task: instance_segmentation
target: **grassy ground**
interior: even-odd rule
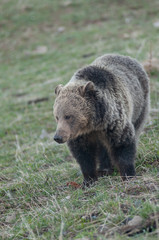
[[[155,225],[150,221],[149,226],[143,227],[139,234],[129,234],[124,232],[123,228],[128,220],[138,215],[143,218],[145,223],[151,215],[159,213],[159,118],[159,71],[155,69],[150,71],[151,83],[151,100],[152,108],[150,121],[140,139],[136,164],[137,178],[129,182],[123,183],[117,173],[112,176],[100,179],[94,187],[84,190],[76,189],[66,184],[71,181],[82,183],[82,177],[79,167],[69,152],[66,145],[57,145],[53,140],[53,134],[56,128],[52,113],[52,106],[55,98],[54,91],[55,86],[60,83],[66,83],[77,69],[89,63],[97,57],[105,53],[118,53],[134,57],[142,62],[152,58],[159,58],[159,28],[152,25],[159,20],[159,2],[155,0],[150,1],[146,0],[138,1],[118,0],[86,0],[71,1],[46,0],[22,1],[14,0],[1,0],[0,7],[0,135],[0,239],[102,239],[158,239],[159,233],[155,226],[159,226],[158,220]]]

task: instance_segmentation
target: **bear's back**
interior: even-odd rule
[[[130,57],[126,56],[111,54],[106,54],[96,59],[91,65],[99,67],[111,72],[111,73],[122,81],[126,84],[130,91],[135,93],[138,88],[139,91],[140,85],[142,90],[144,97],[145,98],[149,91],[149,81],[148,77],[140,63],[138,62],[134,59]]]
[[[122,84],[131,99],[133,109],[132,122],[135,122],[137,118],[138,119],[142,112],[145,104],[147,105],[146,107],[148,110],[150,101],[149,98],[149,79],[145,71],[139,62],[132,58],[127,56],[108,54],[103,56],[96,59],[92,64],[92,65],[100,67],[109,71],[113,74],[119,85],[121,82]]]
[[[148,77],[143,68],[135,59],[126,56],[118,55],[108,54],[102,56],[98,58],[91,64],[81,69],[76,72],[70,82],[75,82],[79,84],[82,81],[86,82],[88,81],[92,81],[98,90],[104,91],[107,95],[112,96],[112,99],[120,100],[125,106],[126,109],[129,104],[132,114],[132,121],[134,124],[141,114],[143,108],[145,104],[149,105],[149,81]]]

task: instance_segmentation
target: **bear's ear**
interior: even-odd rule
[[[62,84],[58,85],[55,89],[55,94],[58,95],[59,95],[60,92],[63,87],[63,85]]]
[[[86,93],[94,90],[94,86],[93,82],[90,81],[86,83],[86,85],[79,87],[79,91],[82,97],[83,96],[86,94]]]

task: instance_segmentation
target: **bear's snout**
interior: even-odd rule
[[[54,136],[54,140],[58,143],[63,143],[64,142],[62,136],[60,136],[56,134]]]
[[[60,131],[58,128],[54,136],[54,140],[58,143],[60,144],[64,143],[68,140],[70,135],[69,134],[69,133],[65,131],[60,129]]]

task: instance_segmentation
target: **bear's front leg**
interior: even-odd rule
[[[114,170],[112,165],[110,157],[108,151],[105,146],[101,143],[99,143],[98,146],[98,151],[97,155],[99,163],[98,176],[100,177],[107,176],[113,173]]]
[[[85,136],[81,136],[74,140],[70,140],[68,143],[68,145],[75,159],[76,159],[80,166],[84,177],[83,186],[83,187],[87,186],[87,187],[89,186],[97,180],[96,165],[96,147],[97,149],[95,142],[94,143],[93,139],[90,139],[90,135],[83,135]]]
[[[129,141],[124,143],[121,145],[117,147],[113,147],[112,152],[113,157],[114,161],[118,168],[120,172],[120,174],[123,180],[125,180],[131,177],[135,176],[135,171],[134,162],[136,154],[136,144],[135,140],[131,140],[129,143]]]

